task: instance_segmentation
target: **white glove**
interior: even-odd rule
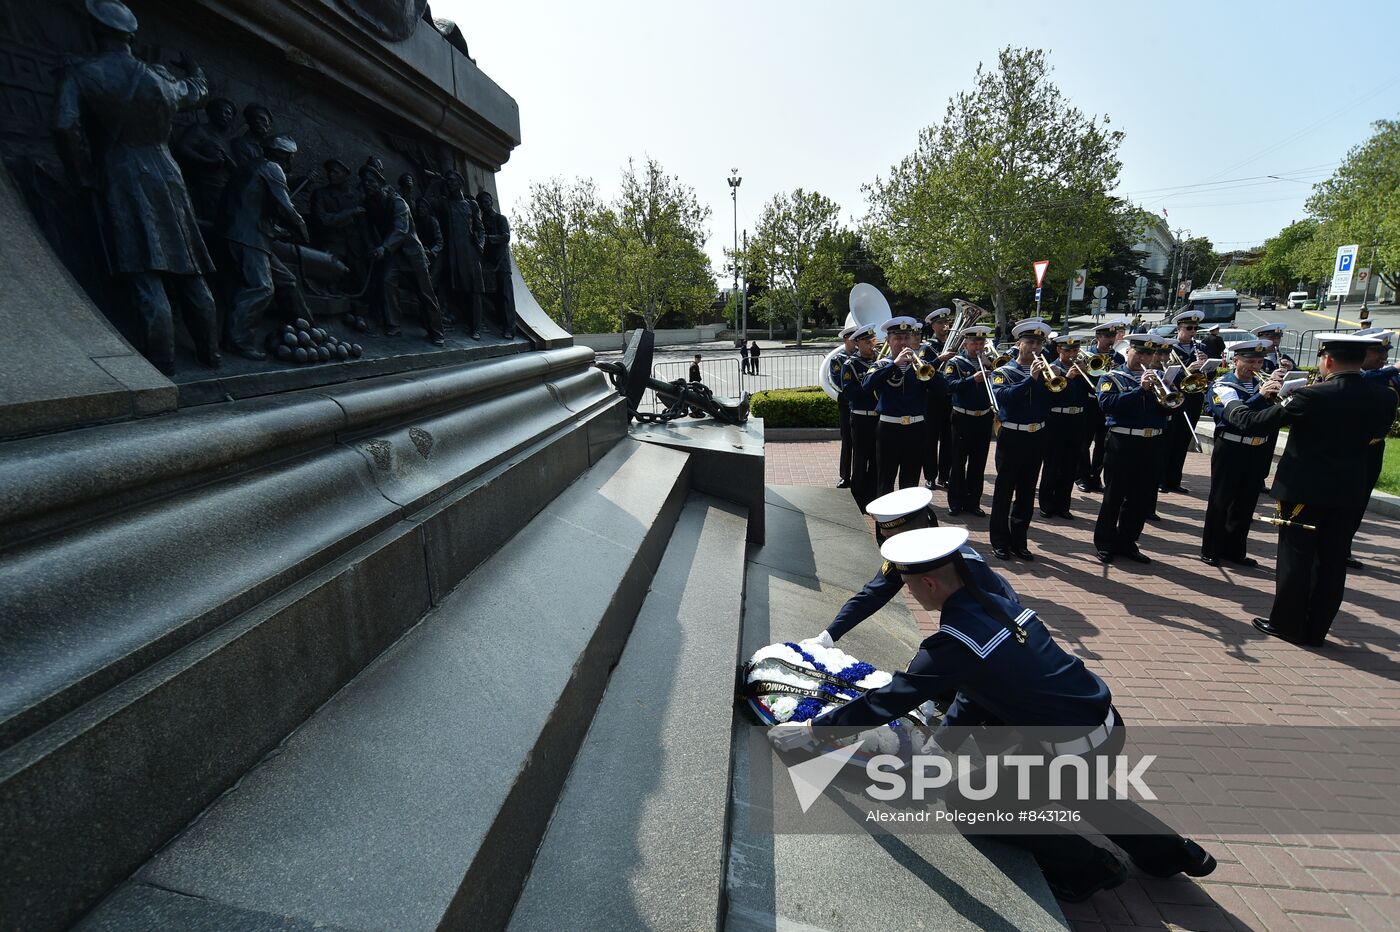
[[[779,751],[788,751],[802,749],[809,750],[815,748],[818,743],[810,722],[789,722],[778,724],[769,729],[768,736],[771,744]]]
[[[834,647],[834,642],[828,631],[824,630],[818,636],[811,638],[805,639],[800,643],[804,646],[814,644],[825,649],[830,649]]]
[[[1215,393],[1221,405],[1228,405],[1230,402],[1239,400],[1239,393],[1233,388],[1226,385],[1217,385],[1215,388]]]

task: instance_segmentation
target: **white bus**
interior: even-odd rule
[[[1202,326],[1214,323],[1231,323],[1235,320],[1240,303],[1237,291],[1212,284],[1204,288],[1193,290],[1189,295],[1187,305],[1183,310],[1199,310],[1205,313]]]

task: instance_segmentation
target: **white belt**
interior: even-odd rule
[[[1080,414],[1086,409],[1080,405],[1075,407],[1053,407],[1050,409],[1051,413],[1069,415]]]
[[[1092,751],[1106,742],[1116,724],[1116,719],[1111,708],[1104,722],[1084,736],[1064,742],[1040,742],[1043,748],[1053,755],[1071,755],[1082,756]]]
[[[878,412],[871,410],[860,410],[851,408],[853,409],[848,409],[848,414],[871,416],[875,416]]]
[[[1245,436],[1226,432],[1222,432],[1218,435],[1223,439],[1253,447],[1261,445],[1267,442],[1270,438],[1267,436]]]
[[[1137,429],[1115,426],[1113,426],[1108,429],[1114,433],[1133,436],[1152,437],[1165,433],[1164,429],[1147,428],[1141,429]]]
[[[1037,432],[1045,426],[1043,422],[1026,424],[1018,424],[1003,421],[1000,428],[1032,433]]]
[[[954,405],[951,409],[955,412],[971,416],[982,416],[990,413],[991,409],[971,410]]]
[[[882,422],[906,425],[922,422],[925,418],[923,415],[907,416],[899,416],[879,415]]]

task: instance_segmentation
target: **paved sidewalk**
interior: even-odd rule
[[[1148,567],[1121,560],[1106,568],[1095,559],[1090,537],[1100,498],[1075,491],[1075,522],[1035,517],[1030,536],[1035,562],[989,560],[1042,614],[1059,639],[1110,683],[1117,706],[1131,724],[1400,724],[1400,522],[1367,519],[1353,549],[1369,568],[1349,575],[1347,597],[1324,650],[1304,650],[1261,635],[1249,623],[1253,615],[1266,614],[1272,599],[1275,531],[1259,522],[1250,551],[1262,564],[1253,571],[1207,567],[1196,559],[1208,480],[1208,458],[1192,454],[1184,481],[1192,496],[1163,495],[1158,506],[1163,522],[1148,524],[1140,545],[1155,561]],[[1400,839],[1392,836],[1236,836],[1196,837],[1221,861],[1216,873],[1203,880],[1156,880],[1134,870],[1127,884],[1080,904],[1061,904],[1076,930],[1400,929]],[[835,485],[838,442],[768,444],[766,481],[771,484]],[[986,518],[971,518],[972,544],[990,557]],[[934,503],[946,525],[946,495],[939,490]],[[921,628],[932,630],[933,619],[916,609]],[[990,509],[991,462],[982,508]],[[1271,511],[1273,501],[1265,496],[1258,511]]]

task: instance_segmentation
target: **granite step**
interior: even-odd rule
[[[776,782],[788,780],[780,762],[770,753],[753,753],[749,740],[755,727],[745,719],[736,724],[725,929],[741,932],[787,928],[808,930],[973,929],[1060,930],[1067,923],[1030,855],[996,842],[971,842],[955,832],[933,833],[867,827],[859,793],[836,789],[849,823],[823,834],[776,834],[764,828]],[[748,556],[742,658],[768,644],[814,636],[827,625],[845,600],[876,572],[881,562],[871,533],[847,491],[809,487],[768,486],[767,542]],[[843,638],[841,648],[886,670],[903,669],[922,639],[901,596]]]
[[[381,450],[382,471],[347,442],[322,453],[277,463],[70,529],[18,549],[0,550],[0,861],[0,929],[66,929],[127,878],[429,611],[545,505],[605,458],[623,429],[611,404],[561,416],[558,385],[538,384],[407,426],[384,427],[362,441]],[[356,385],[339,396],[346,407],[406,391],[428,396],[450,376],[440,374],[414,382]],[[117,456],[108,448],[96,457],[73,437],[36,438],[59,445],[95,471]],[[246,498],[266,486],[276,487],[289,503],[285,521]],[[239,422],[235,412],[185,427],[201,437]],[[427,456],[413,446],[414,431],[435,437]],[[493,427],[511,404],[518,424],[503,431]],[[455,401],[472,395],[459,383],[479,376],[457,372]],[[359,470],[352,489],[326,489]]]
[[[154,899],[133,887],[156,889],[193,899],[223,916],[280,917],[289,926],[411,930],[444,927],[501,928],[509,916],[557,797],[668,542],[688,487],[688,457],[683,453],[624,439],[476,570],[414,627],[297,729],[88,918],[87,928],[145,928],[141,906]]]
[[[511,932],[552,932],[559,929],[676,930],[718,929],[721,924],[733,707],[729,687],[737,660],[748,513],[738,506],[693,493],[687,502],[629,640],[577,758],[510,923]]]

